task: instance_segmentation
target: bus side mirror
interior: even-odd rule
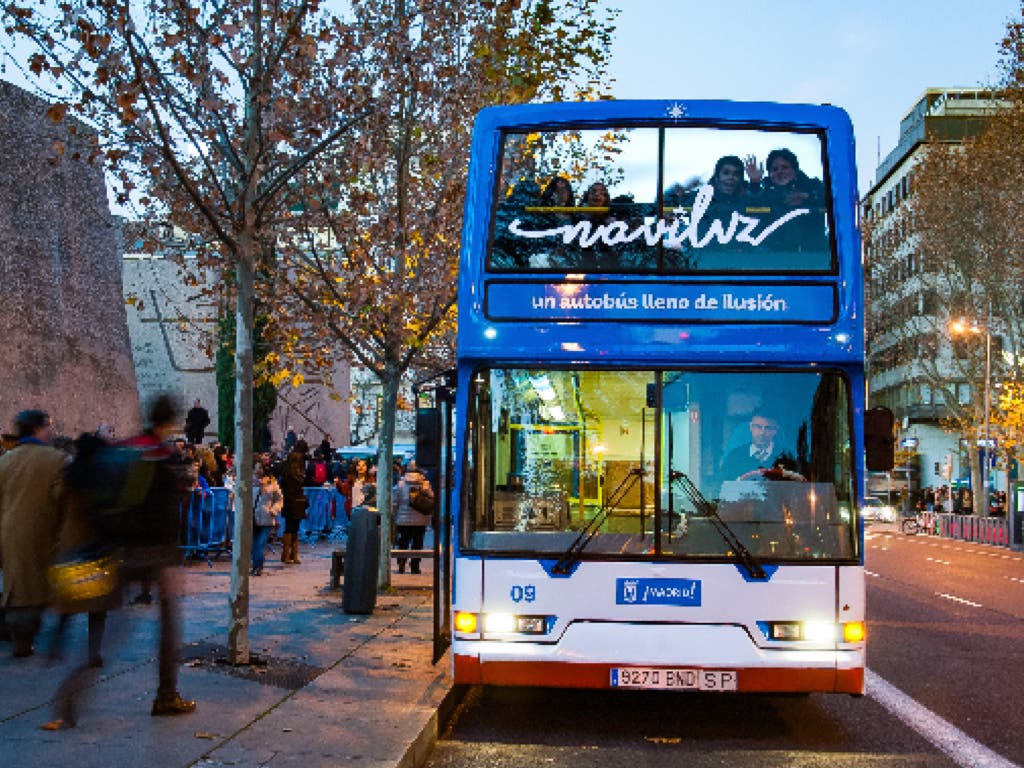
[[[875,407],[864,412],[864,433],[866,470],[871,471],[889,471],[894,467],[895,457],[895,419],[891,410],[884,407]]]
[[[440,410],[436,407],[421,407],[417,409],[416,424],[416,458],[417,466],[422,470],[432,470],[437,469],[440,463],[441,443],[441,425]]]

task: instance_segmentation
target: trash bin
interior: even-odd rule
[[[346,547],[342,603],[343,612],[355,614],[370,614],[375,607],[377,574],[379,558],[381,515],[377,512],[366,508],[355,508],[352,513]]]

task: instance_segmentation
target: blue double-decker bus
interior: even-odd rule
[[[865,589],[859,504],[864,474],[864,327],[852,127],[845,111],[831,106],[679,100],[594,102],[497,107],[482,111],[475,124],[460,268],[454,502],[453,673],[456,683],[733,691],[864,692]]]

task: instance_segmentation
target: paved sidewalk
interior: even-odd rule
[[[212,564],[194,560],[185,567],[184,642],[180,686],[183,696],[198,700],[197,712],[186,716],[153,718],[149,712],[157,681],[158,606],[129,606],[111,616],[104,664],[94,684],[80,697],[78,727],[56,732],[42,731],[39,726],[50,719],[54,691],[68,669],[84,657],[86,617],[74,619],[63,661],[50,666],[45,659],[54,622],[49,616],[33,658],[13,659],[10,643],[0,643],[0,761],[7,768],[70,766],[81,768],[139,765],[154,768],[196,766],[344,766],[413,768],[422,763],[436,739],[439,716],[454,700],[447,656],[432,666],[432,561],[424,560],[424,575],[392,574],[393,591],[379,596],[373,615],[346,615],[341,609],[342,591],[328,589],[333,541],[300,546],[301,565],[285,566],[270,552],[263,576],[251,579],[249,644],[257,664],[236,669],[223,662],[227,638],[229,579],[228,555]]]

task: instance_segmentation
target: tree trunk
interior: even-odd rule
[[[256,243],[251,231],[245,231],[239,241],[239,252],[237,266],[237,290],[235,360],[236,387],[234,519],[230,592],[230,623],[228,635],[228,663],[239,665],[249,663],[248,623],[249,619],[249,577],[251,558],[253,510],[252,503],[253,431],[253,320]]]
[[[977,448],[973,446],[970,453],[970,484],[972,496],[972,502],[973,514],[984,517],[985,513],[986,494],[982,486],[982,477],[981,464]]]
[[[378,447],[377,503],[381,518],[380,556],[378,574],[378,590],[384,590],[390,587],[391,558],[390,553],[393,539],[392,490],[396,480],[392,472],[395,419],[401,375],[397,372],[388,368],[381,381],[383,390]]]

